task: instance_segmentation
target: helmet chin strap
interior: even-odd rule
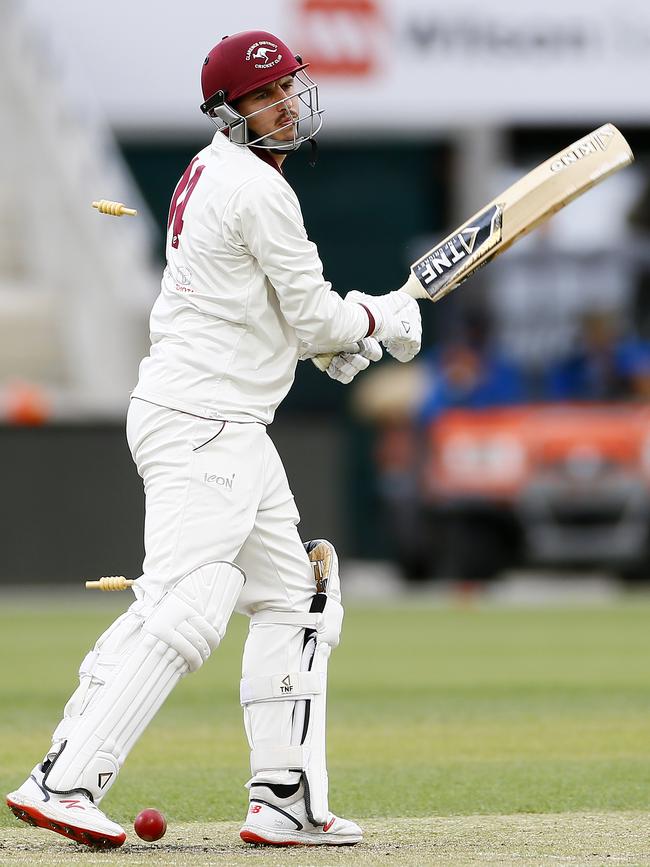
[[[318,159],[318,144],[314,138],[309,138],[308,141],[311,148],[310,158],[308,163],[311,168],[315,167]],[[300,142],[296,147],[289,150],[274,148],[269,148],[268,152],[273,154],[286,155],[295,151],[301,146],[302,142]]]
[[[288,156],[287,155],[298,150],[304,142],[304,140],[289,142],[284,146],[272,146],[276,144],[271,135],[263,138],[253,146],[257,146],[260,144],[266,145],[269,152],[273,154]],[[318,146],[314,137],[310,137],[306,140],[310,143],[311,150],[309,162],[310,167],[315,167],[318,157]]]
[[[294,133],[294,140],[285,143],[276,141],[272,135],[266,136],[257,141],[253,142],[254,146],[262,146],[274,153],[283,154],[288,154],[298,149],[302,143],[302,140],[297,140]]]
[[[309,141],[311,148],[311,152],[309,162],[309,167],[314,168],[317,162],[318,156],[318,144],[314,138],[310,138]]]

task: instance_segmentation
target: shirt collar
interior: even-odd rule
[[[277,164],[272,155],[267,149],[252,146],[247,149],[263,162],[267,164],[283,175],[281,167]],[[218,131],[213,139],[213,143],[218,147],[225,141],[231,146],[241,150],[242,146],[230,142],[227,129],[223,129]],[[219,138],[220,134],[224,138]]]

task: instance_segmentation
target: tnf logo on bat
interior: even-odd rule
[[[462,270],[468,258],[482,249],[489,241],[489,250],[500,237],[501,217],[501,207],[494,205],[476,219],[472,225],[464,227],[438,247],[431,251],[421,260],[413,266],[413,272],[425,288],[435,281],[447,283]]]
[[[287,675],[282,679],[280,689],[281,693],[290,693],[294,690],[290,680],[290,675]]]
[[[455,264],[473,252],[480,226],[465,227],[442,246],[429,255],[422,270],[421,279],[428,284],[442,274],[444,270],[450,269]]]
[[[577,162],[587,156],[597,153],[597,150],[606,151],[614,134],[613,130],[605,128],[597,131],[584,140],[580,142],[551,163],[550,168],[551,172],[557,172]]]

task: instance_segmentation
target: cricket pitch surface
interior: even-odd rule
[[[27,827],[5,828],[0,832],[0,864],[15,864],[188,865],[227,864],[302,865],[377,864],[404,865],[529,865],[650,865],[650,818],[643,812],[579,813],[498,816],[490,815],[422,818],[370,819],[361,822],[365,832],[364,842],[354,847],[300,847],[281,849],[248,846],[240,841],[238,835],[239,823],[231,822],[178,824],[171,827],[163,840],[150,844],[139,841],[131,829],[126,845],[117,850],[101,852],[72,844],[55,834]]]

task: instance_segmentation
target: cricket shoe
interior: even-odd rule
[[[251,788],[251,794],[247,818],[240,831],[240,838],[246,843],[280,846],[307,845],[354,845],[362,840],[362,829],[354,822],[329,814],[328,821],[322,826],[313,824],[308,818],[302,784],[294,795],[285,798],[279,797],[266,785],[254,784]]]
[[[51,830],[79,843],[101,849],[120,847],[126,840],[126,835],[122,827],[109,819],[87,796],[79,792],[67,794],[58,794],[50,791],[44,786],[41,765],[37,765],[27,780],[15,791],[7,795],[6,802],[17,818],[33,826]]]

